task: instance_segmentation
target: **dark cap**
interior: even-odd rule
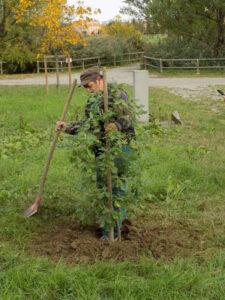
[[[80,82],[81,80],[80,86],[84,86],[85,85],[89,82],[92,81],[96,81],[97,78],[101,76],[100,72],[100,68],[97,66],[93,66],[95,67],[90,68],[83,72],[80,76]]]

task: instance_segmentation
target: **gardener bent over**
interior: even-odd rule
[[[122,88],[115,87],[111,84],[108,84],[108,95],[109,109],[112,113],[109,116],[109,121],[106,127],[104,121],[94,122],[90,127],[90,131],[95,131],[97,125],[100,133],[98,144],[97,142],[92,149],[94,153],[96,160],[100,158],[102,153],[102,149],[106,147],[106,138],[110,132],[120,132],[123,140],[122,143],[123,144],[122,149],[123,153],[128,157],[131,152],[130,146],[129,146],[131,139],[135,138],[135,133],[132,121],[129,102],[130,102],[126,93]],[[88,69],[80,75],[81,84],[90,94],[85,110],[85,114],[86,120],[94,117],[99,120],[99,116],[104,110],[104,99],[103,92],[104,88],[102,75],[100,74],[100,70],[98,66]],[[122,180],[123,184],[118,186],[113,182],[112,190],[114,210],[120,212],[123,217],[126,217],[126,209],[118,206],[116,199],[123,196],[127,193],[127,184],[126,180]],[[79,128],[86,123],[84,119],[82,122],[72,122],[68,124],[58,121],[56,125],[56,130],[60,131],[64,127],[65,132],[71,135],[75,135],[79,132]],[[125,165],[124,158],[114,157],[114,163],[117,169],[118,177],[125,178],[129,169]],[[97,187],[101,188],[106,185],[106,180],[99,168],[96,175]],[[104,228],[102,228],[103,233],[102,238],[104,240],[108,240],[108,231]],[[114,236],[116,239],[118,233],[115,225],[114,230]],[[118,225],[121,227],[121,220]]]

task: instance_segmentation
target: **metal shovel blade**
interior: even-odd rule
[[[38,198],[34,201],[36,202],[26,210],[23,214],[25,217],[30,217],[37,213],[38,211],[38,207],[40,200],[40,198]]]

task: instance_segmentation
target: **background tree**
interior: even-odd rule
[[[225,25],[224,21],[225,17],[225,0],[124,0],[126,6],[121,9],[121,12],[130,14],[137,17],[146,19],[149,23],[152,22],[155,26],[159,26],[162,32],[167,32],[169,36],[172,34],[181,41],[185,40],[186,43],[195,41],[195,47],[197,47],[199,43],[202,48],[207,46],[214,55],[220,55],[224,53],[225,31]]]
[[[103,27],[103,34],[106,36],[127,40],[128,43],[133,45],[134,48],[138,49],[142,49],[141,42],[141,33],[140,31],[136,29],[135,25],[128,22],[122,22],[121,18],[118,16],[112,21],[107,25]]]
[[[0,61],[6,61],[12,64],[7,64],[8,72],[21,72],[26,68],[28,69],[32,67],[32,62],[35,58],[37,53],[38,53],[40,44],[39,41],[41,35],[41,31],[34,27],[30,26],[25,18],[19,25],[17,22],[17,15],[15,9],[18,8],[18,1],[14,0],[1,0],[0,3]]]
[[[225,14],[225,2],[222,0],[172,0],[155,0],[151,2],[151,12],[154,23],[159,23],[162,30],[167,31],[176,35],[182,39],[190,40],[194,40],[197,42],[203,43],[208,47],[213,49],[215,55],[221,53],[224,47],[225,35],[225,26],[224,22]]]
[[[127,5],[123,7],[122,7],[120,11],[123,14],[127,14],[133,16],[137,19],[146,21],[146,33],[154,33],[152,32],[151,13],[151,0],[124,0],[126,1],[122,1]]]
[[[63,50],[63,52],[67,52],[69,44],[75,45],[79,42],[83,42],[82,36],[79,32],[75,30],[77,26],[86,26],[86,22],[88,18],[92,13],[91,7],[84,7],[82,2],[78,1],[77,0],[76,5],[68,5],[66,0],[41,0],[37,2],[36,0],[19,0],[19,7],[17,11],[18,18],[18,22],[20,22],[27,18],[31,26],[37,27],[41,28],[43,32],[41,40],[42,46],[42,52],[45,53],[52,49]],[[96,13],[101,11],[97,10]]]

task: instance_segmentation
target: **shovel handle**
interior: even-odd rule
[[[44,186],[45,181],[49,167],[51,161],[55,148],[60,132],[61,131],[56,131],[55,134],[54,139],[51,146],[47,160],[43,173],[40,184],[37,198],[41,199],[42,194]],[[70,103],[74,92],[74,90],[77,84],[77,80],[74,80],[73,84],[70,90],[70,92],[65,105],[60,121],[64,121]]]

